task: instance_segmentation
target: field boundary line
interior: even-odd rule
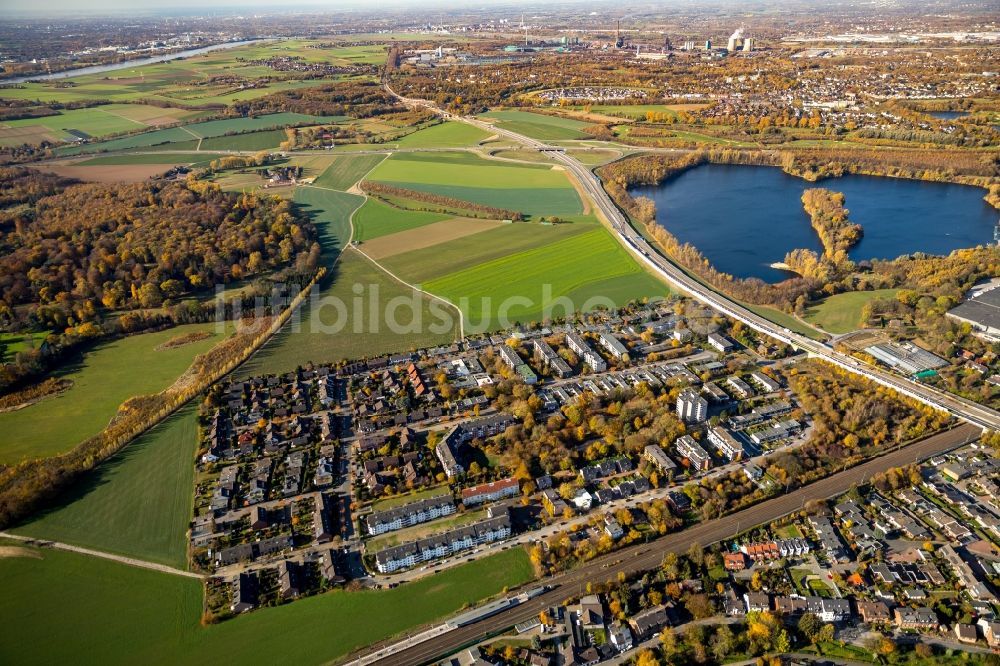
[[[113,113],[104,109],[97,107],[94,108],[99,111],[108,115],[122,119],[139,125],[143,127],[152,127],[152,125],[130,118],[124,116],[119,114]]]
[[[352,249],[364,257],[375,266],[399,283],[432,299],[442,303],[456,311],[459,317],[459,332],[460,340],[464,340],[464,316],[460,308],[455,304],[448,300],[424,290],[400,278],[362,250],[353,241],[355,230],[353,218],[357,211],[371,198],[357,185],[362,182],[387,159],[392,156],[392,152],[389,153],[353,184],[351,188],[357,190],[364,199],[363,203],[354,210],[349,217],[349,224],[350,232],[348,241],[341,253],[341,257],[345,249]],[[339,192],[343,191],[315,185],[307,185],[303,186],[318,189]],[[345,193],[358,195],[354,191]]]
[[[411,289],[427,296],[433,300],[440,302],[453,309],[458,313],[459,319],[459,330],[460,340],[464,340],[464,316],[460,308],[454,303],[442,297],[427,291],[402,279],[367,254],[356,245],[352,245],[351,247],[382,271],[401,284]]]
[[[167,574],[202,580],[206,577],[194,572],[187,571],[137,558],[129,557],[82,547],[46,539],[14,534],[7,532],[0,532],[0,537],[7,538],[31,545],[35,545],[41,548],[51,548],[113,561],[130,566],[152,570]]]
[[[182,125],[178,128],[189,134],[193,137],[199,140],[199,145],[200,147],[200,142],[204,137],[201,136],[188,129],[188,128]]]

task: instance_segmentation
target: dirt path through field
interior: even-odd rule
[[[41,548],[52,548],[105,559],[140,568],[148,569],[168,574],[198,579],[200,580],[205,577],[200,574],[182,570],[156,563],[76,546],[69,544],[13,534],[6,532],[0,532],[0,537],[15,540]]]

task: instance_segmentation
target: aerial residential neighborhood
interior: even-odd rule
[[[53,0],[0,3],[0,620],[0,664],[270,664],[402,666],[1000,666],[1000,14],[995,0],[715,0],[651,2],[325,2]]]

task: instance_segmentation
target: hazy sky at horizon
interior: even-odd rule
[[[274,0],[148,0],[141,2],[134,0],[44,0],[39,3],[28,3],[23,0],[0,0],[0,15],[64,15],[69,16],[113,14],[120,15],[130,13],[143,16],[154,14],[186,15],[207,14],[219,12],[236,13],[241,9],[264,12],[271,14],[286,11],[307,10],[335,12],[339,10],[364,9],[370,11],[382,8],[390,9],[404,7],[479,7],[493,5],[530,4],[545,4],[537,0],[294,0],[277,4]]]

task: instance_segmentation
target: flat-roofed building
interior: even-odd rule
[[[708,441],[714,445],[722,457],[730,461],[737,461],[742,460],[744,453],[744,449],[742,443],[738,441],[730,431],[723,427],[719,426],[708,429],[707,434]]]
[[[708,406],[707,401],[692,389],[686,388],[679,394],[677,402],[677,412],[678,418],[687,423],[699,423],[707,420]]]

